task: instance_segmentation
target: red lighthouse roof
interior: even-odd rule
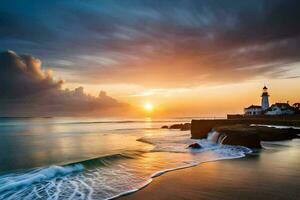
[[[263,88],[264,90],[268,89],[265,85]]]

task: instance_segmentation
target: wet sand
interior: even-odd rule
[[[276,144],[265,144],[266,148],[260,152],[240,159],[228,160],[205,163],[195,167],[170,172],[154,179],[152,183],[143,189],[135,193],[119,198],[123,200],[128,199],[200,199],[217,200],[221,199],[225,200],[242,199],[252,200],[257,199],[270,199],[275,200],[284,199],[293,200],[300,199],[300,139],[284,142]]]

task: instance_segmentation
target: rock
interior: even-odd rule
[[[288,140],[296,138],[299,138],[298,134],[300,134],[300,130],[298,129],[289,128],[285,129],[272,128],[268,127],[258,127],[257,129],[259,133],[260,139],[263,141],[273,141]]]
[[[233,145],[244,146],[250,148],[255,148],[259,149],[262,148],[260,141],[261,143],[261,141],[258,134],[254,134],[252,133],[250,134],[228,134],[221,136],[223,137],[220,141],[221,144]]]
[[[194,149],[198,149],[202,148],[200,144],[196,143],[192,143],[194,144],[191,144],[187,147],[190,148]]]
[[[164,129],[168,129],[168,126],[165,125],[160,128]]]
[[[180,128],[184,125],[182,124],[174,124],[170,126],[169,129],[182,129]]]
[[[262,148],[261,143],[261,139],[257,130],[257,127],[254,127],[246,125],[242,125],[238,124],[240,125],[235,125],[218,127],[217,126],[216,131],[220,133],[219,140],[218,140],[221,144],[234,145],[244,146],[250,148]]]
[[[192,120],[191,125],[191,138],[194,139],[202,139],[206,138],[208,133],[210,132],[212,128],[215,128],[223,126],[230,126],[239,124],[243,124],[248,126],[251,124],[268,124],[272,125],[291,126],[300,126],[300,121],[299,117],[292,117],[289,119],[285,119],[288,117],[286,116],[282,117],[269,117],[261,118],[257,117],[253,118],[229,119],[215,119],[207,120],[209,119],[199,120]]]
[[[257,126],[237,125],[231,125],[233,126],[228,126],[218,127],[215,129],[219,132],[229,134],[257,134],[262,141],[276,141],[287,140],[291,139],[298,138],[298,134],[300,134],[300,130],[299,129],[287,128],[280,128],[282,129],[277,128],[262,126]]]
[[[269,127],[261,126],[253,126],[243,125],[239,124],[241,125],[235,125],[219,127],[216,128],[216,131],[220,133],[218,141],[223,144],[234,145],[238,145],[247,147],[252,148],[261,148],[261,146],[260,142],[263,141],[276,141],[287,140],[297,138],[299,138],[298,134],[300,134],[300,130],[296,129],[281,129]]]
[[[191,125],[191,138],[194,139],[205,139],[210,131],[214,128],[221,126],[225,126],[230,125],[237,124],[239,123],[235,120],[229,120],[217,119],[215,120],[192,120]]]
[[[182,124],[174,124],[169,127],[169,129],[180,129],[182,131],[190,130],[191,126],[191,124],[189,123],[186,123]]]
[[[186,131],[191,129],[191,124],[189,123],[185,123],[182,125],[180,130],[182,131]]]

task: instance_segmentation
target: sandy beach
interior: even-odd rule
[[[222,199],[226,199],[230,200],[235,199],[284,199],[295,200],[300,198],[300,144],[300,140],[291,140],[293,141],[279,142],[275,144],[264,144],[265,149],[255,154],[239,159],[218,161],[201,164],[195,167],[170,172],[154,179],[152,183],[138,192],[119,198],[123,200],[142,199],[207,199],[211,200]]]

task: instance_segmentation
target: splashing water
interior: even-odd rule
[[[8,150],[7,144],[22,141],[22,143],[13,143],[21,150],[15,155],[7,153],[3,159],[9,161],[10,156],[15,156],[17,162],[16,168],[25,166],[24,170],[4,171],[0,176],[0,199],[22,199],[26,200],[37,199],[73,199],[77,200],[98,199],[110,199],[136,191],[150,183],[152,179],[169,171],[194,166],[206,162],[227,159],[239,158],[252,151],[243,147],[221,145],[217,143],[217,133],[211,133],[207,139],[197,140],[190,139],[190,132],[171,130],[156,129],[167,122],[163,121],[153,122],[127,121],[119,121],[115,122],[107,121],[102,122],[93,121],[81,121],[63,120],[52,121],[48,119],[45,121],[35,120],[31,123],[20,121],[5,121],[0,124],[2,147]],[[37,162],[41,167],[34,166],[31,161],[41,161],[34,159],[38,155],[46,155],[47,160],[50,156],[52,165],[47,166],[46,162]],[[202,145],[202,149],[191,149],[186,146],[196,142]],[[46,146],[49,153],[44,151]],[[45,134],[49,130],[54,132]],[[58,145],[63,144],[65,149]],[[70,157],[75,159],[67,159]]]
[[[117,154],[109,156],[101,157],[63,166],[52,166],[45,168],[37,169],[27,172],[12,173],[0,176],[0,199],[98,199],[111,199],[129,193],[136,191],[150,183],[154,177],[156,177],[169,171],[194,166],[204,162],[226,159],[241,158],[252,151],[244,147],[236,147],[216,144],[211,141],[206,139],[200,140],[195,140],[189,139],[189,134],[184,132],[173,132],[162,136],[142,137],[139,141],[150,143],[154,146],[152,150],[148,152],[133,152],[122,154]],[[204,148],[197,150],[187,149],[187,145],[196,141]],[[210,134],[209,138],[213,138]]]

